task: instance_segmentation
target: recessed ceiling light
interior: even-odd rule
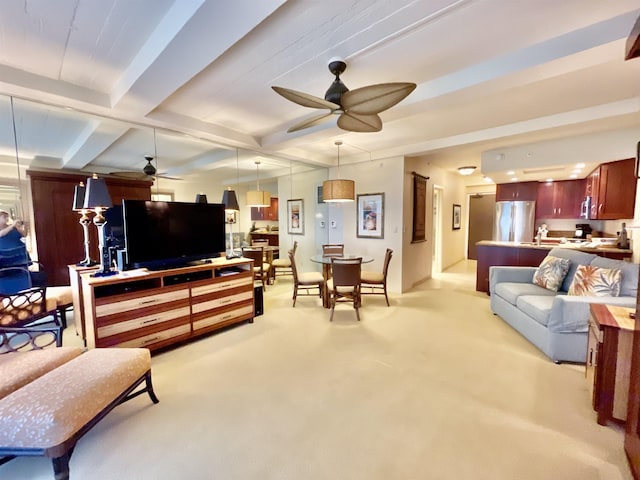
[[[584,167],[587,166],[583,163],[580,163],[576,164],[575,168],[580,169],[586,168]]]
[[[483,178],[486,183],[493,183],[493,180],[490,178],[486,176],[483,177]]]
[[[518,178],[517,177],[513,177],[510,179],[513,183],[514,182],[518,181]]]
[[[516,172],[511,170],[507,172],[507,175],[514,175],[515,173]]]
[[[548,183],[552,183],[553,181],[553,179],[551,178],[547,178],[546,181]]]
[[[577,174],[581,172],[581,170],[579,169],[576,169],[572,170],[573,175],[574,174]]]
[[[572,174],[571,173],[570,178],[573,179],[577,178],[577,174]]]

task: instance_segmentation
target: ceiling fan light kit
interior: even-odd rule
[[[330,111],[302,121],[289,128],[288,133],[293,132],[321,124],[331,119],[334,114],[339,115],[337,126],[344,130],[355,132],[377,132],[382,130],[382,121],[378,114],[392,107],[408,96],[416,87],[415,83],[402,82],[378,84],[367,86],[350,91],[339,77],[346,69],[346,64],[343,60],[332,59],[329,63],[328,68],[335,77],[333,82],[325,94],[324,99],[306,93],[272,85],[273,90],[288,100],[305,107],[330,110]]]

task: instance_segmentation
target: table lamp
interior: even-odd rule
[[[235,191],[229,188],[229,189],[224,191],[222,201],[225,207],[225,217],[227,212],[232,213],[239,211],[239,206],[236,195]],[[238,255],[234,254],[233,239],[233,223],[235,223],[235,217],[232,215],[227,219],[230,226],[229,237],[229,249],[226,256],[227,259],[238,258]]]
[[[104,226],[106,222],[103,212],[107,209],[113,206],[105,180],[94,174],[92,177],[87,179],[86,189],[84,199],[83,208],[96,211],[93,221],[98,230],[99,250],[101,260],[100,262],[101,268],[91,276],[95,277],[106,276],[115,274],[116,272],[111,270],[109,262],[109,254],[104,244]]]
[[[77,266],[92,266],[96,264],[96,262],[90,258],[90,246],[88,226],[91,222],[89,215],[89,210],[84,208],[84,201],[86,188],[83,181],[74,187],[74,196],[72,210],[80,213],[81,216],[79,222],[83,229],[84,243],[84,250],[85,256],[83,260],[77,263]]]

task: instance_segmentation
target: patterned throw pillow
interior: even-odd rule
[[[542,287],[553,291],[557,291],[567,274],[571,263],[569,259],[560,258],[548,255],[543,260],[534,273],[533,282]]]
[[[576,271],[575,275],[568,292],[568,295],[581,296],[619,296],[622,277],[622,273],[620,269],[610,269],[589,265],[580,265]]]

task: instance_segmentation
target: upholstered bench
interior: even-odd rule
[[[55,480],[69,479],[69,461],[77,441],[117,405],[146,392],[154,403],[158,402],[151,383],[150,354],[149,349],[135,348],[109,348],[90,350],[70,360],[0,399],[0,465],[18,456],[43,456],[52,458]],[[144,382],[146,386],[135,391]]]
[[[31,382],[37,378],[47,373],[83,353],[83,349],[79,347],[61,347],[59,348],[53,348],[23,352],[13,352],[0,355],[0,399],[15,391]]]

